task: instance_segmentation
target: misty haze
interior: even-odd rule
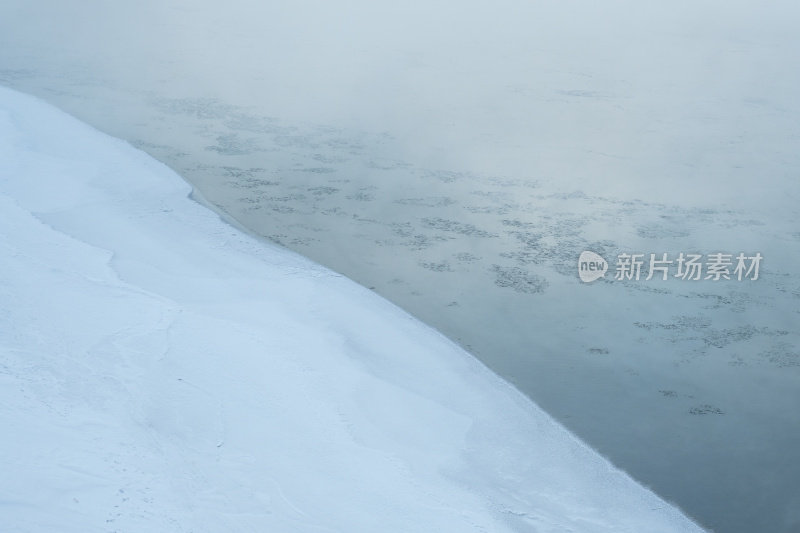
[[[193,196],[232,223],[331,268],[390,300],[461,345],[611,462],[709,530],[735,533],[800,531],[800,228],[800,68],[800,8],[793,2],[562,2],[289,2],[154,0],[136,2],[0,0],[0,84],[40,97],[106,133],[123,139],[169,166],[194,188]],[[615,280],[614,260],[620,253],[666,254],[759,253],[763,256],[759,280]],[[589,285],[578,280],[578,256],[592,250],[610,262],[608,274]]]

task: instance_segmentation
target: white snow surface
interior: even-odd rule
[[[171,170],[123,142],[100,133],[33,98],[0,87],[0,487],[0,529],[4,532],[282,532],[498,532],[503,531],[648,532],[701,531],[692,521],[614,467],[455,344],[366,289],[295,254],[247,236],[189,197],[190,187]]]

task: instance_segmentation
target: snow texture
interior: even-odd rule
[[[224,531],[363,532],[580,531],[646,532],[701,531],[688,518],[622,473],[552,420],[548,415],[450,341],[366,289],[295,254],[247,236],[189,197],[190,189],[174,172],[123,142],[104,135],[34,99],[0,87],[0,525],[3,532],[220,532]]]

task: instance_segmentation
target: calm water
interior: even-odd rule
[[[620,467],[708,527],[721,531],[800,531],[800,280],[795,271],[800,252],[800,142],[797,69],[784,68],[800,49],[788,15],[797,15],[789,4],[768,11],[700,3],[690,15],[666,6],[637,11],[634,4],[539,8],[508,2],[491,9],[473,6],[454,15],[446,3],[428,3],[426,8],[358,3],[283,8],[236,0],[222,13],[210,2],[143,3],[122,7],[87,0],[79,7],[45,1],[5,2],[0,7],[0,83],[42,97],[100,129],[129,141],[175,169],[212,203],[256,233],[287,246],[366,285],[452,337]],[[577,256],[590,249],[613,261],[618,253],[761,252],[765,258],[758,281],[612,281],[581,284],[576,275]]]

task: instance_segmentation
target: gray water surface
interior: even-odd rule
[[[790,2],[752,9],[744,3],[695,2],[691,10],[665,4],[642,8],[634,3],[534,5],[508,1],[492,6],[436,2],[417,5],[305,2],[290,7],[237,0],[226,3],[175,1],[118,6],[94,0],[81,3],[6,0],[0,4],[0,83],[42,97],[101,130],[124,139],[172,167],[214,205],[254,232],[326,265],[371,288],[456,340],[621,468],[709,528],[723,532],[800,531],[800,280],[795,271],[800,252],[800,108],[800,69],[790,68],[800,53],[800,40],[791,23],[800,13]],[[618,253],[761,253],[765,259],[757,281],[614,281],[613,272],[591,285],[577,280],[577,257],[591,249],[613,262]]]

